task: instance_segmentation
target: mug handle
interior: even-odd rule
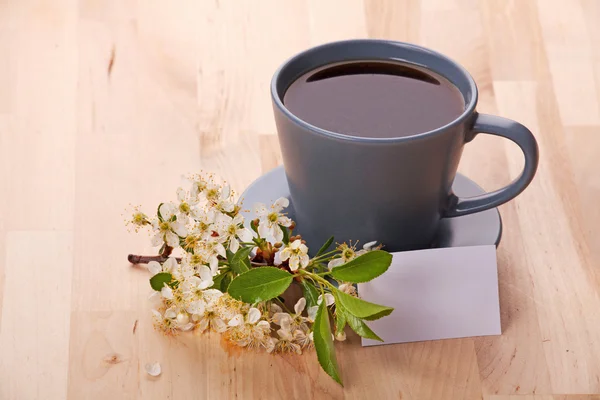
[[[518,145],[524,153],[525,161],[524,169],[518,178],[505,187],[490,193],[468,198],[461,198],[451,193],[449,207],[444,213],[444,217],[456,217],[470,214],[494,208],[512,199],[521,193],[531,182],[536,172],[539,160],[539,152],[537,143],[531,131],[520,123],[502,117],[478,113],[469,136],[467,138],[467,143],[480,133],[492,134],[510,139]]]

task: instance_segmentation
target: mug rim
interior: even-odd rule
[[[287,60],[276,70],[271,81],[271,96],[275,106],[291,121],[300,127],[308,129],[314,133],[328,137],[347,141],[365,143],[396,143],[410,141],[436,135],[462,123],[474,113],[478,98],[478,91],[475,81],[464,67],[447,56],[434,50],[414,44],[398,41],[374,39],[352,39],[327,43],[307,49],[293,56]],[[282,72],[286,67],[316,51],[322,50],[331,47],[343,45],[348,46],[366,44],[387,44],[429,54],[441,59],[450,64],[465,78],[468,83],[471,95],[467,104],[467,94],[462,90],[441,71],[431,68],[427,68],[449,80],[461,94],[465,103],[465,107],[462,113],[449,123],[432,130],[407,136],[389,137],[384,138],[355,136],[340,133],[324,129],[304,121],[292,113],[284,104],[278,93],[277,86]],[[323,65],[335,63],[335,59]],[[401,60],[410,64],[412,60]],[[347,60],[340,60],[336,62],[342,62]],[[412,62],[416,65],[420,63]]]

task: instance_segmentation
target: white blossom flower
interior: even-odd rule
[[[335,334],[335,340],[340,341],[345,341],[346,339],[346,335],[344,331],[342,331]]]
[[[268,353],[272,353],[275,349],[278,342],[278,340],[274,338],[269,336],[270,337],[266,337],[264,342],[263,345]]]
[[[280,328],[277,332],[279,339],[276,345],[276,349],[283,352],[294,352],[298,354],[302,354],[301,346],[295,342],[294,334],[292,332],[292,327],[288,319],[282,319],[282,324]]]
[[[325,301],[327,306],[330,306],[334,304],[335,303],[335,299],[333,295],[330,293],[325,293]],[[319,295],[317,303],[320,304],[321,304],[323,296],[324,295]]]
[[[206,240],[197,250],[195,254],[202,258],[206,264],[208,264],[210,268],[214,277],[218,274],[218,255],[226,259],[226,251],[223,245],[220,241],[221,237],[217,237],[212,240]]]
[[[229,185],[225,185],[221,187],[215,184],[208,184],[205,189],[202,193],[210,204],[222,212],[232,212],[234,209],[234,205],[231,199],[231,190]]]
[[[212,286],[214,282],[213,281],[213,276],[211,271],[206,265],[201,265],[196,268],[196,270],[199,276],[194,275],[186,278],[182,284],[181,284],[183,292],[192,292],[197,293]]]
[[[263,203],[257,203],[254,207],[255,213],[259,219],[258,233],[262,237],[275,242],[281,242],[283,239],[283,232],[280,226],[289,227],[292,221],[280,211],[289,206],[289,200],[282,197],[275,201],[269,210]]]
[[[227,330],[227,325],[223,320],[218,313],[218,301],[223,295],[223,293],[215,289],[208,289],[203,291],[203,299],[205,302],[205,307],[204,314],[198,318],[197,328],[199,332],[203,332],[207,329],[210,328],[215,331],[220,333]]]
[[[166,284],[165,283],[163,287],[161,290],[161,295],[164,299],[171,300],[174,298],[173,289]]]
[[[153,363],[148,363],[145,365],[145,369],[148,375],[152,376],[153,377],[158,377],[161,373],[161,365],[157,362]]]
[[[198,203],[199,200],[195,197],[190,196],[182,187],[177,189],[177,196],[179,203],[177,206],[177,210],[179,213],[178,218],[182,223],[186,223],[190,220],[188,219],[195,214],[195,207]]]
[[[342,283],[338,286],[338,290],[340,290],[340,291],[350,295],[356,295],[356,289],[352,284],[348,283]]]
[[[150,261],[146,266],[148,270],[152,275],[156,275],[157,273],[164,272],[172,272],[177,266],[177,261],[175,257],[169,257],[162,265],[156,261]]]
[[[198,198],[200,194],[206,190],[208,183],[206,179],[203,176],[199,175],[195,175],[189,178],[190,182],[191,180],[190,195],[195,198]]]
[[[176,324],[174,323],[173,318],[176,318],[176,314],[173,306],[166,311],[164,315],[159,312],[158,310],[152,309],[152,313],[154,318],[154,322],[157,327],[162,331],[167,334],[174,334],[178,329]]]
[[[291,271],[296,271],[300,268],[306,268],[309,262],[308,249],[306,245],[302,243],[300,239],[295,240],[283,249],[280,256],[281,261],[285,261],[289,259],[289,266]]]
[[[149,218],[145,213],[141,212],[139,206],[130,206],[126,211],[131,217],[125,221],[127,225],[132,225],[134,232],[138,232],[140,228],[146,225],[150,224]]]
[[[165,242],[171,247],[175,248],[179,246],[179,237],[185,237],[187,234],[187,229],[184,224],[176,219],[177,218],[175,214],[177,209],[172,203],[164,203],[159,208],[160,215],[162,216],[162,221],[158,219],[154,219],[151,221],[155,234],[151,241],[153,246],[158,246]]]
[[[203,240],[211,236],[213,232],[213,228],[216,218],[217,212],[213,209],[204,210],[200,208],[195,208],[193,212],[193,217],[196,223],[190,234],[197,235]]]
[[[242,215],[238,214],[233,218],[225,214],[221,214],[217,216],[216,226],[217,225],[218,232],[224,242],[229,241],[229,250],[235,254],[239,249],[240,244],[238,238],[243,242],[248,242],[252,240],[252,232],[248,229],[243,227],[243,223],[244,219]]]
[[[193,320],[197,320],[203,315],[205,311],[206,305],[205,301],[201,299],[196,299],[188,302],[186,307],[186,311],[190,314],[191,314]]]
[[[342,265],[350,261],[355,258],[356,258],[357,254],[354,247],[344,243],[337,248],[340,250],[340,256],[329,261],[328,266],[331,269],[338,266]]]
[[[312,335],[307,335],[307,332],[304,331],[300,329],[296,329],[293,333],[293,340],[299,345],[303,348],[312,347],[313,343],[312,339]]]

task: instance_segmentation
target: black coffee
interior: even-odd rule
[[[464,110],[464,100],[459,90],[445,78],[430,71],[398,62],[361,61],[328,65],[308,72],[292,83],[284,95],[284,105],[295,115],[306,122],[326,130],[353,136],[383,138],[408,136],[426,132],[443,126],[455,120]]]

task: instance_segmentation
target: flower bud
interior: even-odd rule
[[[178,313],[176,318],[178,326],[179,325],[184,325],[188,323],[189,321],[189,315],[186,313]]]
[[[283,243],[279,242],[278,242],[274,244],[274,247],[277,249],[281,248],[283,245]]]
[[[335,338],[338,341],[345,341],[346,339],[346,335],[344,331],[336,333]]]

